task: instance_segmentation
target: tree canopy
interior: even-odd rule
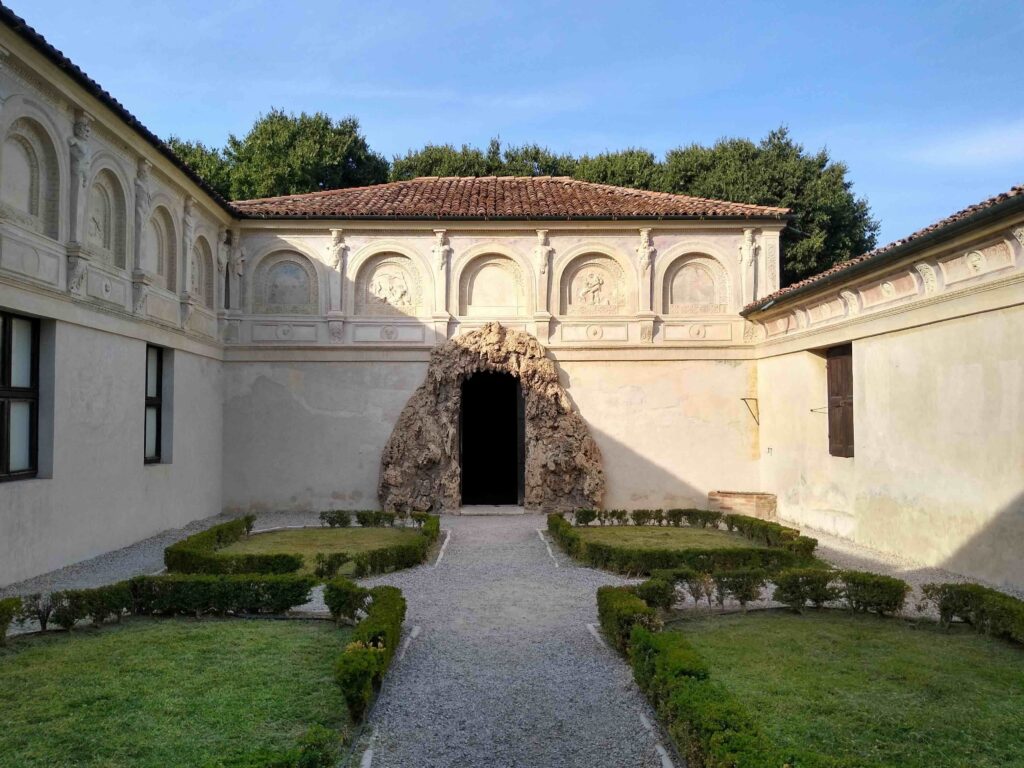
[[[774,130],[758,143],[742,138],[724,138],[710,146],[692,144],[669,150],[662,161],[642,147],[589,155],[558,154],[538,144],[504,145],[495,137],[485,150],[468,145],[430,144],[389,161],[371,149],[354,116],[335,121],[323,113],[293,115],[274,109],[259,118],[242,139],[231,135],[223,150],[173,137],[167,141],[174,151],[224,196],[233,199],[276,196],[410,179],[422,176],[567,176],[586,181],[755,204],[790,207],[795,217],[783,234],[783,284],[788,284],[875,247],[878,226],[865,199],[854,195],[846,164],[833,160],[826,149],[811,153],[792,139],[786,127]]]

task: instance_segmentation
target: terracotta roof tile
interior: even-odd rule
[[[897,259],[904,248],[926,236],[940,231],[990,209],[999,204],[1018,198],[1024,203],[1024,185],[1018,185],[1009,190],[967,207],[911,234],[874,250],[837,264],[828,269],[790,285],[746,306],[741,314],[749,313],[793,294],[803,292],[820,283],[829,283],[868,261],[877,261],[884,262],[886,254],[890,254]]]
[[[555,219],[604,218],[701,218],[705,217],[780,218],[788,215],[789,209],[728,202],[579,181],[565,177],[422,177],[415,179],[371,186],[234,202],[233,206],[244,216],[266,218],[314,217],[331,218],[488,218]]]

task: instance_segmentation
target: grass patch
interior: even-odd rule
[[[865,768],[899,765],[903,768],[932,768],[962,766],[981,768],[1024,764],[1024,649],[976,635],[964,627],[947,632],[932,625],[914,625],[903,621],[829,611],[798,616],[774,611],[746,615],[711,617],[675,621],[666,630],[679,629],[709,665],[711,678],[723,685],[779,747],[789,750],[819,753],[822,765]]]
[[[97,767],[168,768],[205,766],[264,765],[280,753],[294,748],[310,725],[321,724],[336,731],[348,726],[344,697],[332,677],[332,665],[352,634],[325,622],[217,620],[137,619],[100,629],[11,639],[8,648],[0,651],[0,767],[22,768]]]
[[[735,547],[751,547],[755,546],[741,534],[710,528],[645,526],[586,526],[572,529],[585,541],[609,545],[618,545],[641,549],[711,549]]]
[[[353,555],[410,541],[421,534],[417,529],[369,527],[365,528],[313,528],[287,529],[249,535],[219,550],[218,554],[230,555],[243,554],[278,554],[282,553],[297,554],[303,556],[303,567],[299,572],[309,574],[313,572],[316,553],[328,554],[342,552]],[[353,563],[346,563],[338,572],[343,575],[352,573]]]

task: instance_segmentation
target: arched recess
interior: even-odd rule
[[[125,187],[116,173],[109,167],[102,167],[96,172],[90,184],[86,205],[84,229],[86,246],[98,261],[119,269],[126,269],[127,236],[126,201]]]
[[[559,314],[568,316],[623,315],[635,311],[637,305],[635,272],[630,263],[613,250],[602,244],[587,243],[573,248],[560,257],[555,266],[553,283],[557,291],[557,310]]]
[[[452,277],[455,294],[452,301],[455,311],[459,316],[473,318],[506,318],[531,316],[534,310],[533,270],[523,257],[509,249],[495,243],[486,243],[473,247],[462,254],[456,262]]]
[[[156,205],[143,231],[142,239],[143,266],[154,275],[154,285],[162,289],[175,292],[177,288],[178,262],[177,255],[177,238],[173,218],[165,205]]]
[[[212,249],[205,235],[200,235],[195,239],[190,257],[191,261],[191,280],[188,291],[207,308],[214,310],[214,284],[215,276]]]
[[[0,204],[7,215],[28,229],[54,239],[59,238],[60,192],[60,167],[54,144],[46,130],[38,121],[28,117],[19,117],[13,121],[6,131],[0,156]]]
[[[348,279],[344,288],[343,306],[356,315],[429,316],[433,310],[435,275],[422,255],[404,243],[394,240],[373,241],[355,253],[349,260],[347,267]],[[383,283],[374,285],[379,272],[381,277],[396,276],[400,278],[392,287],[392,280],[385,279]],[[392,304],[392,300],[401,295],[402,280],[408,292],[406,299]],[[387,298],[387,302],[381,301],[375,290]]]
[[[425,382],[415,391],[401,414],[383,452],[378,498],[386,511],[453,510],[460,506],[459,419],[463,381],[475,373],[498,372],[518,377],[525,401],[525,505],[531,509],[560,511],[599,506],[606,489],[600,452],[585,423],[559,382],[557,370],[535,337],[493,322],[433,348]]]
[[[316,268],[311,260],[304,255],[293,250],[277,250],[267,254],[259,260],[253,273],[252,284],[252,312],[259,314],[296,314],[309,315],[320,314],[320,285]]]
[[[729,273],[719,255],[703,244],[680,244],[659,257],[659,266],[656,273],[656,311],[665,316],[703,314],[727,314],[733,305],[732,284]]]

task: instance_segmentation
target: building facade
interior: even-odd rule
[[[426,377],[432,350],[495,322],[538,341],[601,454],[605,507],[704,507],[712,490],[761,491],[777,495],[779,517],[1000,583],[1024,585],[1018,545],[1024,540],[1024,377],[1023,198],[1017,190],[801,285],[780,289],[780,237],[787,211],[546,178],[431,179],[233,204],[219,198],[111,97],[6,10],[0,28],[0,312],[4,357],[0,387],[4,440],[0,445],[0,584],[31,576],[217,513],[376,507],[384,449],[405,406]]]

